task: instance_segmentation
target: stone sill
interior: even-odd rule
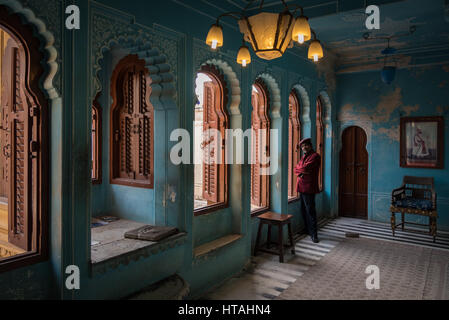
[[[231,234],[218,239],[207,243],[197,247],[194,250],[194,255],[195,259],[200,258],[206,255],[219,249],[229,245],[237,241],[243,237],[242,235],[238,234]]]
[[[125,232],[144,226],[144,224],[126,220],[119,220],[108,225],[92,229],[92,241],[100,243],[91,246],[91,276],[95,275],[105,273],[110,269],[115,269],[122,265],[127,265],[133,261],[137,261],[142,258],[145,258],[184,244],[187,239],[187,234],[182,232],[157,242],[128,239],[124,239]]]

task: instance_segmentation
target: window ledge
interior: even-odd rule
[[[218,239],[199,246],[194,249],[194,255],[195,259],[202,257],[228,245],[237,241],[243,237],[241,234],[231,234]]]
[[[108,269],[115,269],[122,265],[126,265],[133,261],[137,261],[142,258],[145,258],[184,244],[187,239],[187,234],[182,232],[169,237],[158,242],[129,239],[124,238],[125,232],[144,226],[146,224],[125,220],[119,220],[108,225],[92,229],[92,241],[100,243],[92,246],[91,247],[91,275],[106,273]]]

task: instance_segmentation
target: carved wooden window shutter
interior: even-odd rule
[[[145,61],[141,60],[134,54],[126,57],[119,63],[114,72],[111,83],[114,102],[112,109],[111,142],[112,148],[111,183],[148,188],[153,188],[154,181],[153,164],[153,149],[154,139],[153,134],[154,118],[153,108],[149,99],[151,92],[151,80],[145,67]]]
[[[102,178],[102,156],[101,158],[102,150],[102,111],[101,107],[98,102],[98,98],[100,94],[98,94],[93,103],[92,108],[92,184],[101,184]]]
[[[299,101],[294,91],[293,90],[289,97],[289,147],[288,178],[288,195],[290,199],[299,197],[296,188],[297,177],[294,173],[294,169],[300,160],[300,150],[299,143],[301,139],[300,109]]]
[[[317,153],[320,154],[321,158],[321,163],[319,171],[319,178],[318,182],[319,186],[319,190],[322,191],[324,183],[323,182],[323,178],[324,156],[324,128],[323,123],[322,104],[321,99],[319,96],[317,99],[316,128],[317,126],[317,144],[316,142]]]
[[[200,144],[203,159],[201,167],[202,173],[197,179],[201,179],[200,197],[208,203],[203,206],[195,209],[196,216],[208,213],[215,210],[218,210],[226,206],[228,201],[228,177],[229,167],[226,161],[226,146],[225,141],[226,135],[226,131],[229,127],[229,116],[227,112],[228,91],[224,77],[216,65],[206,64],[200,68],[199,73],[207,76],[206,80],[202,82],[203,97],[202,110],[202,138],[195,142]],[[194,173],[196,178],[198,173]]]
[[[270,123],[268,115],[268,99],[267,90],[262,82],[257,81],[255,85],[257,90],[252,92],[252,104],[253,108],[252,115],[252,148],[251,155],[252,159],[251,172],[251,204],[255,206],[264,208],[269,207],[269,175],[261,175],[262,169],[267,170],[271,164],[264,164],[261,160],[260,156],[270,157],[270,137],[269,133],[270,127]],[[259,130],[265,130],[265,131],[260,134],[259,135]],[[263,144],[264,140],[265,140],[265,147]]]
[[[219,120],[216,111],[217,104],[219,103],[219,87],[212,82],[205,82],[204,85],[203,122],[203,154],[204,158],[203,165],[203,198],[208,201],[216,203],[219,201],[218,192],[218,187],[220,179],[219,172],[219,166],[217,163],[217,153],[222,151],[218,150],[220,141],[217,141],[217,137],[208,130],[220,130],[219,125]]]
[[[18,46],[15,41],[10,40],[6,48],[3,62],[4,68],[2,73],[3,89],[2,102],[3,112],[6,118],[5,125],[5,144],[2,151],[8,160],[6,180],[9,185],[8,204],[9,202],[8,241],[26,251],[31,249],[32,212],[31,207],[31,174],[33,158],[33,152],[39,152],[39,141],[33,141],[32,127],[33,123],[33,112],[37,107],[32,96],[28,92],[25,85],[26,81],[26,56],[23,48]]]

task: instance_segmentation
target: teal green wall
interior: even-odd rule
[[[171,1],[160,2],[138,1],[101,1],[77,0],[69,2],[81,8],[81,29],[74,31],[65,30],[63,12],[69,1],[51,0],[39,1],[27,1],[54,39],[54,53],[58,70],[54,82],[57,92],[51,100],[50,203],[50,259],[43,263],[0,274],[0,298],[13,299],[33,298],[88,299],[121,298],[175,273],[180,274],[190,285],[192,298],[199,296],[206,290],[239,272],[249,261],[254,243],[257,219],[250,217],[250,168],[248,164],[230,166],[230,203],[228,208],[200,217],[193,216],[193,165],[174,166],[169,160],[170,148],[177,143],[169,140],[172,129],[183,128],[193,133],[194,80],[201,65],[214,59],[227,66],[235,78],[225,75],[229,88],[233,80],[238,82],[235,93],[240,99],[238,110],[234,110],[230,126],[245,130],[251,127],[251,86],[260,75],[267,82],[272,102],[278,100],[278,110],[272,105],[273,128],[279,129],[277,162],[280,170],[270,179],[272,211],[294,214],[294,231],[302,230],[302,221],[296,204],[289,205],[287,199],[287,159],[288,97],[292,87],[299,84],[310,97],[309,108],[303,115],[303,135],[316,138],[315,117],[315,99],[324,90],[332,97],[326,110],[330,131],[332,123],[333,90],[319,74],[314,64],[307,60],[305,49],[291,49],[280,59],[268,62],[256,58],[248,68],[243,69],[235,62],[236,52],[242,42],[238,31],[225,27],[225,47],[218,52],[212,52],[204,45],[204,37],[214,20]],[[155,108],[155,186],[152,190],[109,185],[109,144],[106,139],[109,128],[109,110],[110,106],[109,79],[116,62],[125,54],[137,52],[142,45],[149,50],[155,50],[155,79],[151,101]],[[117,265],[112,264],[100,271],[93,271],[90,261],[90,217],[103,214],[116,214],[123,218],[161,225],[175,226],[188,234],[186,240],[172,248]],[[91,102],[100,88],[103,93],[99,100],[103,110],[103,184],[93,186],[90,181],[90,152]],[[200,245],[230,234],[240,234],[243,238],[206,256],[194,258],[194,249]],[[65,268],[69,265],[78,265],[81,272],[81,289],[76,291],[65,290]],[[332,174],[329,166],[325,192],[317,198],[320,216],[328,215],[333,187],[330,182]],[[332,134],[327,134],[326,144],[332,147]],[[332,66],[321,65],[331,74],[333,70]]]
[[[448,133],[449,115],[449,65],[437,65],[425,67],[398,70],[395,81],[390,85],[386,85],[381,81],[380,72],[373,72],[342,75],[338,76],[338,97],[337,102],[338,124],[338,142],[344,129],[349,126],[356,125],[364,129],[368,136],[369,170],[368,216],[371,221],[389,222],[390,215],[389,210],[392,190],[401,186],[403,177],[407,175],[411,176],[434,177],[437,196],[437,202],[439,217],[437,223],[439,230],[449,230],[449,159],[447,152],[449,145]],[[399,130],[401,117],[417,117],[420,116],[443,116],[445,120],[444,125],[445,150],[444,169],[427,169],[401,168],[399,164],[400,136]],[[418,223],[427,223],[427,218],[407,218]]]

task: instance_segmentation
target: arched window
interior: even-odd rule
[[[47,139],[47,111],[45,97],[39,86],[39,81],[43,73],[40,63],[44,57],[39,51],[40,43],[33,35],[32,27],[24,26],[19,16],[15,15],[10,15],[5,7],[0,6],[0,103],[0,167],[2,171],[0,178],[0,271],[6,270],[40,261],[46,258],[47,245],[47,211],[46,207],[48,194],[47,171],[48,158]]]
[[[252,130],[251,163],[251,212],[254,214],[269,208],[270,204],[269,174],[262,174],[263,171],[267,171],[271,164],[267,160],[270,156],[270,121],[268,113],[269,108],[268,91],[263,81],[258,79],[253,86],[252,93]]]
[[[228,198],[228,166],[225,162],[226,151],[224,142],[226,131],[229,127],[229,118],[226,110],[227,100],[227,93],[226,83],[223,76],[215,66],[211,65],[205,65],[201,69],[196,78],[196,91],[198,102],[194,110],[194,154],[195,158],[194,175],[194,207],[195,215],[199,215],[226,207]]]
[[[317,134],[316,139],[317,139],[316,143],[317,153],[320,154],[321,158],[321,163],[319,173],[319,187],[320,191],[322,191],[324,186],[323,171],[324,165],[324,137],[323,114],[323,107],[321,97],[317,97],[316,118],[316,122]]]
[[[102,158],[101,154],[102,148],[102,112],[101,107],[98,102],[98,95],[93,103],[92,108],[92,170],[92,184],[101,184],[102,180]]]
[[[151,94],[151,79],[148,71],[145,67],[145,61],[138,59],[138,55],[129,55],[121,60],[116,67],[111,80],[113,103],[111,110],[111,183],[144,188],[154,188],[153,158],[154,140],[154,121],[153,117],[154,111],[149,98]]]
[[[299,163],[300,159],[300,152],[299,143],[301,139],[300,107],[299,101],[297,95],[293,89],[289,96],[289,133],[288,174],[288,193],[289,201],[292,201],[298,199],[299,195],[296,189],[296,185],[297,177],[294,173],[295,166]]]

